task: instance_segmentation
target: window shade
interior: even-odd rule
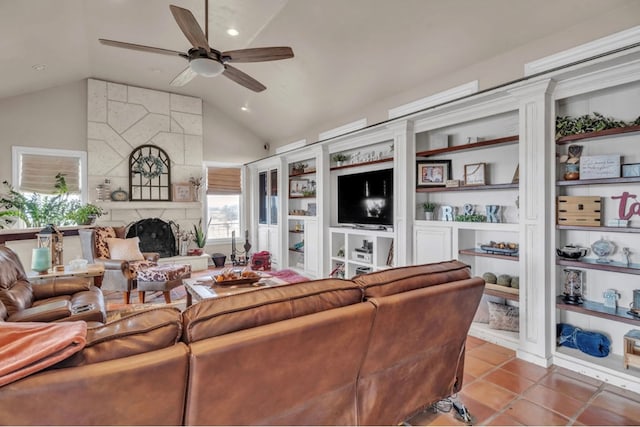
[[[207,194],[215,195],[234,194],[241,194],[242,190],[241,187],[241,168],[208,168]]]
[[[80,159],[76,157],[72,157],[26,154],[21,154],[20,169],[19,191],[28,192],[34,192],[46,194],[54,194],[58,192],[55,186],[56,180],[56,176],[59,172],[64,175],[69,193],[80,193],[80,186],[79,182],[80,174]]]

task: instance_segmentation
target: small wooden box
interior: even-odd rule
[[[640,350],[637,346],[640,341],[640,330],[632,329],[628,333],[624,335],[624,350],[623,367],[627,369],[631,366],[636,368],[640,367]]]
[[[601,197],[585,196],[558,196],[557,201],[557,223],[561,225],[586,226],[601,226]]]

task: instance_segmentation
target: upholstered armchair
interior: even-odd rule
[[[97,227],[90,229],[79,229],[83,257],[91,263],[102,263],[105,269],[101,289],[123,292],[124,302],[129,305],[131,292],[136,288],[137,272],[141,269],[157,265],[159,253],[143,253],[139,251],[138,238],[125,239],[125,227]]]
[[[90,278],[62,277],[42,280],[35,284],[30,283],[20,260],[14,252],[4,245],[0,245],[0,322],[50,322],[83,320],[89,322],[106,322],[106,311],[102,292],[97,287],[93,286]]]

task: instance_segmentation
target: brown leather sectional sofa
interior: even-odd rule
[[[434,264],[396,268],[360,276],[351,281],[328,279],[264,289],[200,302],[181,312],[167,307],[137,313],[99,327],[88,328],[85,348],[56,366],[0,387],[0,424],[77,425],[214,425],[348,425],[397,424],[436,401],[455,393],[462,385],[465,338],[483,291],[484,280],[470,277],[469,268],[456,260]]]

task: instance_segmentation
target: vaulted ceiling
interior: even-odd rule
[[[296,56],[291,59],[261,63],[234,64],[265,85],[267,91],[254,93],[222,76],[207,78],[199,76],[183,87],[171,87],[169,82],[187,66],[186,59],[101,45],[98,37],[186,52],[190,46],[170,12],[169,5],[174,4],[189,9],[204,29],[204,0],[0,0],[0,97],[8,97],[68,83],[89,77],[200,97],[238,122],[266,141],[283,141],[319,124],[334,120],[375,102],[488,58],[494,57],[615,10],[639,4],[636,0],[433,0],[209,0],[208,33],[209,44],[220,51],[267,46],[291,46]],[[236,28],[240,34],[235,37],[226,34],[228,28]]]

